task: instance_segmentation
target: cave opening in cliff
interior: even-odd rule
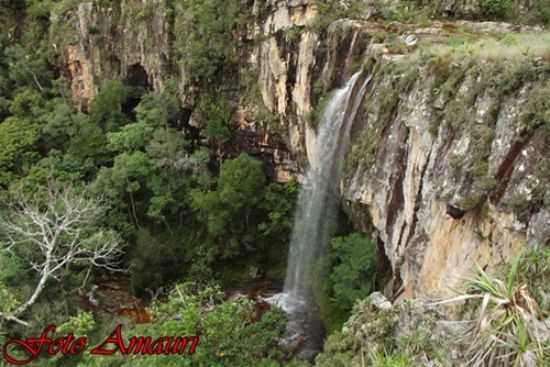
[[[130,88],[130,95],[126,102],[122,107],[123,112],[131,118],[134,119],[135,115],[134,109],[139,103],[143,95],[152,89],[147,72],[141,64],[137,63],[129,66],[126,73],[126,77],[124,80],[124,84]]]

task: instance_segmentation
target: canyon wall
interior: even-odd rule
[[[241,68],[253,70],[260,94],[258,102],[275,117],[267,126],[256,124],[253,104],[236,97],[239,107],[234,121],[238,129],[232,150],[245,150],[265,160],[274,178],[283,181],[300,176],[315,150],[316,118],[331,90],[342,85],[353,72],[362,69],[373,76],[363,106],[353,124],[352,141],[346,159],[346,172],[341,182],[343,206],[356,230],[372,231],[381,243],[392,269],[393,281],[386,291],[402,298],[445,296],[469,275],[475,264],[492,268],[518,254],[525,246],[546,245],[550,243],[550,105],[550,55],[522,49],[522,43],[509,45],[494,43],[475,45],[479,37],[503,38],[505,32],[515,32],[536,39],[536,34],[546,35],[540,27],[524,27],[496,22],[434,21],[422,25],[378,21],[368,6],[357,20],[339,19],[321,32],[315,31],[317,9],[310,0],[251,1],[254,20],[239,37],[255,42],[242,53]],[[185,71],[178,67],[171,45],[178,36],[169,25],[169,9],[163,0],[124,0],[109,9],[90,3],[83,3],[67,16],[75,30],[75,38],[63,45],[63,61],[75,102],[85,108],[104,80],[116,78],[145,84],[149,88],[163,91],[168,80],[176,80],[184,105],[193,100],[185,79]],[[440,4],[454,10],[448,16],[459,16],[470,8],[472,18],[479,14],[475,7],[479,2],[445,1]],[[475,46],[461,53],[454,48],[440,49],[460,37]],[[527,9],[530,2],[520,2]]]

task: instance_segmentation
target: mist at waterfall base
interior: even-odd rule
[[[323,331],[318,309],[312,294],[311,283],[314,265],[323,254],[329,241],[336,223],[339,209],[339,179],[343,168],[344,156],[350,136],[351,126],[365,93],[366,87],[370,80],[368,76],[360,86],[361,72],[356,72],[342,88],[334,91],[323,113],[319,126],[314,150],[310,164],[305,174],[305,179],[299,195],[290,245],[284,291],[268,299],[269,303],[279,306],[288,314],[287,336],[282,342],[292,349],[298,349],[298,357],[310,360],[322,349]]]

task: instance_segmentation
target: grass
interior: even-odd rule
[[[317,33],[321,33],[326,31],[330,24],[339,19],[354,19],[359,18],[365,8],[365,4],[360,0],[350,0],[345,3],[337,0],[317,0],[316,2],[318,13],[308,27],[309,30]]]
[[[406,356],[416,356],[423,355],[428,357],[432,361],[437,361],[441,363],[445,360],[444,356],[443,349],[436,341],[431,340],[430,336],[426,331],[419,328],[419,329],[413,331],[406,335],[402,335],[399,339],[398,344],[398,350]]]
[[[518,267],[518,275],[519,281],[527,285],[532,292],[537,302],[541,307],[541,317],[546,318],[550,317],[550,300],[548,296],[550,292],[550,248],[546,247],[547,248],[536,248],[523,254],[520,259]]]
[[[524,113],[521,118],[524,128],[528,131],[532,130],[540,126],[546,126],[546,130],[550,129],[550,82],[547,82],[536,87],[531,91],[527,105],[526,111]]]
[[[446,43],[421,45],[418,52],[434,56],[450,55],[454,58],[471,58],[477,61],[486,61],[511,62],[533,58],[541,57],[550,61],[550,32],[540,32],[538,33],[507,33],[504,37],[484,36],[475,41],[467,42],[457,42],[455,37],[450,37]]]
[[[380,352],[376,353],[369,353],[369,359],[371,363],[370,365],[374,367],[411,367],[414,365],[410,359],[410,358],[404,355],[394,354],[389,354],[385,352]]]

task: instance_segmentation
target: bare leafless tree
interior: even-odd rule
[[[9,205],[8,215],[0,219],[0,234],[2,238],[0,245],[0,251],[8,251],[25,255],[25,259],[38,274],[38,281],[33,291],[26,301],[9,313],[0,313],[0,318],[28,325],[28,323],[18,318],[31,306],[35,303],[45,288],[48,280],[53,279],[59,280],[62,275],[62,270],[74,265],[103,268],[112,271],[121,271],[122,241],[116,232],[97,226],[105,209],[101,199],[91,199],[79,193],[72,187],[60,189],[55,185],[50,185],[47,189],[30,199],[19,198]]]

